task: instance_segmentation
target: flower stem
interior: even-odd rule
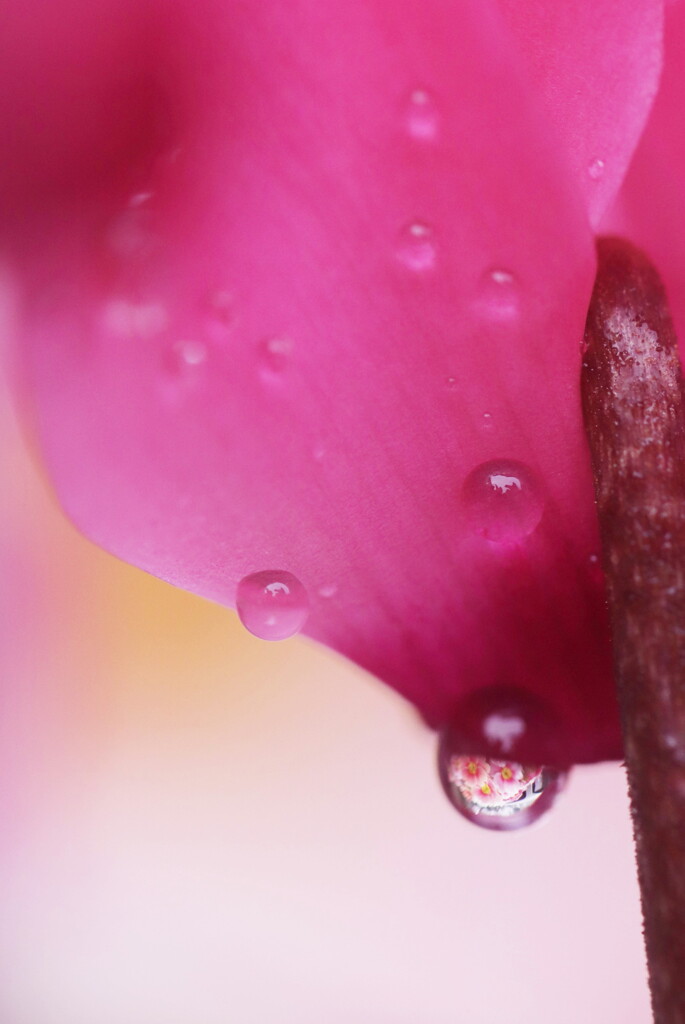
[[[605,238],[598,241],[598,271],[587,320],[582,378],[584,420],[591,452],[612,632],[613,661],[622,721],[655,1024],[685,1024],[685,405],[676,337],[660,277],[644,254],[621,239]]]

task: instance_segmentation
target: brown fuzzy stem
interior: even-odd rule
[[[655,1024],[685,1024],[685,407],[676,338],[661,279],[644,254],[622,240],[609,238],[598,241],[598,271],[586,326],[582,384],[584,418],[591,451],[612,628],[613,659],[621,712]]]

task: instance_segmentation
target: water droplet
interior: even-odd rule
[[[291,637],[300,631],[308,617],[309,605],[306,589],[295,576],[285,570],[265,570],[248,575],[239,582],[236,594],[236,609],[242,623],[253,635],[265,640],[277,641]]]
[[[493,417],[491,412],[487,411],[483,413],[482,421],[485,428],[492,428],[494,424],[493,423]]]
[[[333,583],[323,585],[319,588],[318,592],[320,597],[326,599],[330,599],[336,596],[338,589],[337,585]]]
[[[290,364],[293,350],[293,342],[287,337],[274,337],[262,342],[260,353],[260,371],[263,378],[269,381],[280,379],[287,370]]]
[[[591,554],[589,557],[589,562],[592,567],[594,567],[598,566],[599,562],[599,556],[596,554]]]
[[[593,181],[597,181],[601,179],[605,170],[605,163],[602,159],[596,158],[588,165],[588,175]]]
[[[201,342],[193,340],[184,340],[176,343],[174,347],[178,362],[181,367],[196,367],[204,363],[207,357],[207,347]]]
[[[458,382],[456,377],[450,376],[446,378],[445,383],[448,390],[452,391],[457,390],[458,386]]]
[[[413,222],[404,228],[401,233],[397,249],[398,259],[409,269],[419,274],[433,269],[436,259],[436,252],[432,229],[423,223]]]
[[[451,725],[441,735],[438,751],[438,768],[443,787],[451,803],[468,820],[482,827],[500,831],[518,829],[538,820],[551,806],[566,782],[566,773],[562,769],[545,766],[528,755],[536,751],[548,755],[554,751],[558,736],[556,724],[543,705],[533,696],[514,689],[479,690],[464,699]]]
[[[507,270],[500,268],[494,268],[489,270],[482,276],[476,300],[477,309],[481,314],[493,320],[508,321],[515,319],[520,314],[521,306],[520,286],[514,274]]]
[[[422,89],[415,89],[410,95],[406,115],[406,122],[407,130],[411,137],[418,141],[429,142],[436,139],[439,129],[440,117],[434,100],[430,93]]]
[[[496,460],[478,465],[467,477],[463,485],[462,496],[467,515],[469,525],[473,532],[492,542],[500,543],[515,542],[530,534],[537,526],[542,516],[544,503],[539,485],[532,471],[522,463],[504,460]]]

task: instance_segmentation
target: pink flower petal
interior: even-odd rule
[[[667,8],[664,73],[659,94],[619,199],[606,222],[606,229],[626,233],[653,257],[665,281],[681,341],[685,336],[685,241],[681,228],[685,215],[685,135],[682,130],[682,111],[685,100],[685,81],[682,70],[685,59],[685,6],[680,2]]]
[[[319,3],[227,5],[209,0],[200,18],[183,3],[106,9],[79,26],[70,64],[63,63],[64,26],[55,15],[41,28],[29,15],[13,14],[18,55],[27,24],[39,34],[39,90],[20,75],[3,110],[38,111],[10,140],[4,183],[22,220],[5,225],[23,291],[24,322],[18,372],[51,477],[64,507],[85,534],[120,556],[173,583],[231,606],[241,577],[268,568],[294,573],[309,592],[308,633],[358,662],[412,700],[431,725],[446,721],[463,692],[504,684],[539,694],[567,724],[559,759],[589,760],[618,754],[619,744],[601,588],[590,560],[598,541],[578,396],[579,344],[593,273],[593,248],[577,174],[540,109],[496,5],[346,2],[324,10]],[[610,104],[593,124],[592,140],[606,137],[608,196],[630,147],[608,137],[618,110]],[[632,121],[619,130],[632,140],[643,114],[627,89]],[[578,113],[569,140],[577,140],[586,109],[576,97],[567,108]],[[637,63],[649,96],[652,64]],[[558,81],[572,87],[571,55]],[[637,25],[650,23],[646,4]]]
[[[658,86],[662,60],[662,30],[663,12],[661,0],[631,0],[629,15],[625,6],[612,0],[594,0],[578,4],[577,0],[500,0],[535,84],[539,88],[549,121],[564,147],[580,188],[585,197],[592,225],[596,226],[622,182],[648,116]]]

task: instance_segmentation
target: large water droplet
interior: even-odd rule
[[[436,248],[432,229],[424,223],[414,222],[405,227],[401,233],[397,248],[397,257],[406,267],[415,272],[422,273],[429,271],[434,267],[436,260]]]
[[[479,313],[489,319],[496,321],[510,321],[516,319],[521,311],[521,292],[519,283],[514,274],[504,268],[492,268],[483,275],[480,282],[476,299],[476,306]]]
[[[482,827],[498,831],[518,829],[538,820],[551,806],[566,782],[566,771],[544,765],[528,756],[535,752],[548,756],[554,751],[558,738],[556,723],[545,707],[534,697],[518,690],[493,689],[476,692],[464,699],[452,723],[441,735],[438,751],[438,768],[443,787],[451,803],[468,820]]]
[[[436,103],[430,93],[422,89],[415,89],[410,95],[407,106],[406,119],[407,130],[411,137],[418,141],[429,142],[435,140],[439,130],[440,118]]]
[[[499,543],[515,542],[530,534],[537,526],[542,516],[544,505],[541,489],[533,472],[522,463],[505,460],[495,460],[478,465],[467,477],[463,484],[462,497],[469,526],[473,532],[492,542]]]
[[[276,641],[288,638],[299,632],[307,619],[309,608],[308,596],[302,583],[292,574],[283,570],[266,570],[251,574],[243,578],[238,585],[236,595],[236,609],[243,625],[254,635],[265,640]]]

